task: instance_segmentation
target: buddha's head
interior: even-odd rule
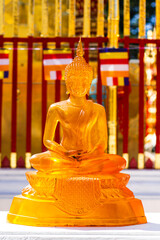
[[[77,97],[81,97],[86,95],[89,91],[93,76],[93,72],[91,66],[87,63],[83,57],[84,52],[83,51],[81,40],[80,38],[80,40],[77,49],[77,55],[74,59],[65,69],[65,78],[67,90],[67,93]]]

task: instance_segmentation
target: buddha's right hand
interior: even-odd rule
[[[67,152],[67,151],[63,146],[58,143],[54,141],[49,140],[45,140],[44,143],[44,144],[47,148],[49,150],[53,152],[55,152],[63,154]]]

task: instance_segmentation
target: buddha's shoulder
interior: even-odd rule
[[[50,105],[49,110],[51,111],[55,111],[55,110],[59,111],[63,110],[66,106],[67,104],[67,100],[65,100],[63,101],[54,103]]]
[[[92,109],[94,109],[96,111],[101,113],[105,111],[105,108],[101,105],[97,103],[93,103],[95,102],[88,100],[90,101],[92,105]]]

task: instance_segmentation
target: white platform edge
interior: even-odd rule
[[[11,224],[7,223],[6,220],[7,212],[1,210],[0,215],[0,240],[15,240],[15,239],[19,240],[23,239],[24,240],[45,240],[49,239],[60,240],[58,239],[65,240],[86,240],[84,239],[95,240],[107,239],[120,240],[149,240],[153,239],[160,240],[160,213],[146,213],[146,215],[148,222],[147,224],[137,225],[122,227],[80,227],[82,228],[74,227],[44,227],[33,227]]]

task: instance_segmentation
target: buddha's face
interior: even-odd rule
[[[82,75],[77,73],[77,75],[71,76],[70,77],[67,81],[66,79],[67,91],[67,92],[74,96],[79,97],[85,96],[89,91],[91,82],[89,78],[90,77],[84,74]]]
[[[65,69],[65,79],[67,88],[67,92],[72,95],[77,97],[81,97],[86,95],[89,91],[91,83],[93,77],[93,73],[92,69],[82,56],[78,56],[74,58],[74,59]]]

